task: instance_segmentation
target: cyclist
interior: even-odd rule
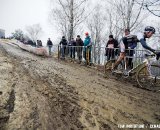
[[[151,26],[147,26],[146,28],[145,26],[144,34],[142,33],[137,34],[137,38],[138,42],[140,42],[143,47],[144,48],[154,53],[155,55],[156,53],[157,59],[158,60],[160,56],[160,52],[158,52],[154,49],[147,45],[146,40],[146,38],[148,38],[152,37],[153,34],[155,34],[155,28]]]
[[[155,35],[155,28],[151,26],[147,26],[146,28],[145,26],[144,33],[138,33],[135,38],[135,42],[140,42],[143,47],[144,48],[152,52],[157,55],[157,61],[160,56],[160,52],[156,52],[156,50],[148,46],[146,42],[146,38],[150,38],[154,33]],[[127,52],[128,47],[127,38],[128,37],[123,37],[120,43],[120,55],[118,59],[115,63],[113,67],[113,71],[116,69],[119,64],[124,58]]]
[[[128,49],[128,53],[126,54],[130,57],[127,57],[127,65],[128,69],[132,69],[133,67],[133,63],[132,63],[134,52],[135,47],[136,49],[137,43],[136,36],[131,34],[130,35],[130,30],[129,29],[125,29],[125,37],[127,37]]]

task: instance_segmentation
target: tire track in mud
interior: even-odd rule
[[[86,78],[85,80],[85,75],[88,76],[93,75],[93,74],[98,75],[94,72],[90,70],[89,71],[85,69],[87,73],[83,72],[84,70],[75,66],[75,65],[68,64],[64,64],[67,65],[67,70],[64,65],[63,76],[68,80],[67,84],[70,84],[76,88],[79,92],[80,97],[81,101],[80,102],[82,108],[83,106],[83,111],[82,118],[81,122],[90,129],[107,129],[102,127],[106,126],[108,130],[109,129],[117,129],[117,125],[121,123],[124,124],[135,124],[139,123],[139,124],[143,123],[145,124],[158,123],[159,121],[160,120],[156,117],[160,114],[159,110],[160,108],[160,104],[159,93],[155,93],[131,86],[131,84],[127,83],[122,83],[119,81],[114,80],[110,80],[106,81],[105,79],[100,78],[97,76],[93,76],[94,78],[90,77],[90,79]],[[99,112],[98,113],[95,117],[94,114],[93,114],[95,110]],[[77,70],[82,73],[80,74],[76,73],[76,69]],[[66,76],[70,73],[73,73],[73,77],[72,75]],[[53,65],[54,67],[51,69],[53,70],[57,67]],[[72,80],[76,78],[76,82]],[[69,70],[69,68],[72,68],[73,70]],[[90,118],[88,120],[88,116],[89,114]],[[90,122],[91,119],[94,123]],[[46,61],[48,64],[52,64],[50,63],[49,63]],[[58,69],[60,65],[56,68]],[[51,63],[54,64],[54,62]]]
[[[59,76],[64,77],[68,80],[66,84],[71,84],[71,86],[74,86],[78,92],[79,95],[81,100],[79,104],[83,108],[81,117],[80,119],[85,128],[91,129],[117,129],[117,124],[122,123],[120,122],[131,123],[143,123],[148,124],[152,122],[156,122],[160,121],[158,120],[154,117],[156,114],[159,115],[159,107],[156,108],[154,104],[156,103],[159,104],[159,99],[157,94],[154,95],[154,93],[150,93],[141,89],[132,87],[133,86],[124,86],[127,85],[131,85],[129,84],[123,84],[114,80],[113,81],[107,81],[107,82],[103,79],[96,77],[99,80],[93,80],[92,78],[86,82],[86,81],[87,80],[82,80],[80,75],[78,78],[75,72],[71,77],[71,75],[67,77],[67,74],[68,76],[70,70],[60,67],[62,74],[59,73],[59,66],[55,66],[51,65],[53,62],[49,63],[47,60],[43,60],[48,63],[49,68],[50,72],[47,75],[52,72],[56,72]],[[39,68],[32,64],[31,66],[37,70]],[[74,83],[72,78],[79,79],[80,79],[80,83],[77,79]],[[71,72],[72,73],[78,68],[76,67],[75,66]],[[79,71],[83,74],[84,70],[80,69]],[[90,71],[92,72],[87,75],[93,75],[94,72]],[[139,110],[138,112],[136,107],[138,106]],[[43,67],[42,68],[43,71],[45,68],[45,64],[43,69]],[[147,96],[151,96],[154,98],[148,97],[147,99]],[[90,86],[86,86],[89,84],[87,82],[89,82]],[[155,113],[151,111],[154,109]],[[108,82],[108,86],[105,84]],[[91,85],[92,89],[89,89]],[[101,90],[100,93],[97,91]],[[112,83],[112,82],[116,82],[117,83]],[[112,84],[111,87],[109,84]],[[48,77],[52,77],[51,75]],[[143,118],[143,114],[145,115]],[[63,74],[66,73],[66,75]],[[145,104],[148,103],[148,105]]]
[[[125,83],[117,80],[111,79],[106,80],[96,71],[89,68],[83,67],[76,64],[72,64],[61,61],[57,62],[55,59],[51,58],[46,59],[38,57],[22,51],[24,54],[15,53],[19,49],[11,50],[11,55],[15,55],[15,57],[19,57],[22,61],[20,66],[24,67],[29,75],[33,80],[34,89],[40,93],[36,95],[45,95],[39,98],[45,97],[43,103],[47,100],[47,104],[43,113],[48,113],[48,110],[52,114],[49,105],[57,113],[58,117],[53,115],[57,119],[51,119],[50,120],[51,116],[49,116],[49,122],[46,121],[44,124],[50,123],[48,126],[56,125],[63,124],[77,124],[69,118],[73,116],[74,111],[78,112],[74,119],[79,119],[77,125],[72,127],[73,129],[96,130],[116,130],[118,124],[140,124],[142,123],[147,124],[160,123],[160,100],[159,98],[160,94],[144,90],[133,86],[129,83]],[[41,128],[47,128],[43,124]],[[67,114],[62,114],[66,112],[70,112]],[[59,127],[63,130],[64,127]],[[51,95],[57,95],[52,97]],[[73,113],[71,116],[69,113]],[[56,120],[59,123],[55,123]],[[67,130],[69,127],[65,127]],[[58,104],[63,104],[62,106]],[[37,101],[37,99],[36,102],[41,103]],[[39,117],[43,117],[42,115]],[[49,93],[52,92],[52,94]]]
[[[12,113],[14,109],[14,105],[15,95],[14,90],[15,84],[9,81],[13,81],[12,78],[14,77],[12,72],[14,69],[13,65],[11,64],[11,60],[9,59],[8,58],[4,50],[0,44],[0,94],[1,92],[0,97],[0,129],[4,129],[6,128],[6,124],[9,119],[11,111]]]
[[[79,100],[77,95],[72,86],[68,86],[65,81],[62,77],[58,77],[58,75],[54,75],[52,72],[52,77],[54,81],[54,83],[49,82],[50,78],[46,75],[41,77],[38,73],[30,71],[29,72],[27,67],[31,61],[27,59],[27,60],[23,62],[19,62],[23,60],[15,56],[13,57],[9,53],[10,58],[12,57],[12,64],[14,64],[15,71],[14,69],[15,82],[16,82],[14,91],[11,91],[10,97],[14,95],[12,93],[16,94],[15,95],[15,102],[13,103],[8,100],[8,102],[14,104],[14,111],[13,109],[12,111],[11,108],[13,105],[9,105],[7,109],[11,110],[9,117],[8,117],[6,122],[7,122],[6,126],[4,129],[12,130],[13,129],[40,129],[45,130],[58,129],[62,130],[71,129],[82,129],[83,127],[79,120],[78,121],[80,110],[81,112],[81,108],[77,103],[78,99]],[[4,125],[4,122],[0,122],[3,123]],[[12,99],[14,99],[13,96]]]

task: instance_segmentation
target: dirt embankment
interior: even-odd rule
[[[32,69],[30,72],[25,68],[25,65],[29,65],[31,63],[35,63],[34,60],[28,58],[24,59],[21,57],[15,55],[11,56],[11,50],[8,51],[8,55],[1,47],[0,52],[0,58],[1,64],[0,68],[1,74],[1,80],[0,85],[1,89],[0,102],[0,129],[5,130],[15,130],[19,129],[22,130],[26,129],[30,130],[34,130],[38,129],[43,130],[53,130],[80,129],[83,127],[78,118],[81,111],[81,107],[77,104],[78,98],[77,94],[74,89],[70,86],[66,85],[65,80],[60,77],[58,79],[58,75],[54,75],[55,83],[51,85],[45,77],[41,77],[35,73],[32,73]],[[64,93],[60,93],[60,89],[65,89]],[[18,51],[14,54],[19,53]]]
[[[69,130],[73,129],[94,130],[114,130],[118,129],[118,124],[156,124],[160,123],[160,100],[159,98],[160,94],[134,87],[128,83],[124,83],[111,79],[104,79],[101,73],[91,69],[75,64],[71,64],[51,58],[41,58],[23,51],[18,48],[6,44],[2,44],[8,54],[4,52],[0,53],[1,58],[5,56],[10,69],[6,68],[8,70],[4,73],[10,76],[1,80],[5,83],[7,83],[1,87],[3,94],[0,95],[4,100],[0,107],[0,118],[1,126],[6,129],[29,129],[52,130]]]

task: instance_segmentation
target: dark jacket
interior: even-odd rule
[[[128,49],[129,46],[132,50],[133,49],[137,46],[137,42],[138,42],[137,36],[133,35],[128,35],[122,38],[122,39],[125,46],[125,49]]]
[[[118,41],[114,39],[112,40],[108,40],[106,47],[108,47],[109,44],[112,44],[114,48],[117,48],[118,46]]]
[[[42,41],[41,40],[37,40],[37,47],[42,47]]]
[[[27,44],[32,46],[36,46],[36,43],[31,40],[29,40],[28,39]]]
[[[80,39],[76,39],[76,46],[83,46],[84,44],[81,38]]]
[[[62,45],[67,45],[68,43],[66,39],[64,37],[60,42],[59,44]]]
[[[76,46],[76,41],[75,40],[71,40],[68,45],[71,46]]]
[[[135,42],[133,43],[129,43],[129,47],[132,49],[134,49],[137,45],[137,43]]]
[[[47,46],[52,46],[53,44],[51,40],[48,40],[47,42]]]
[[[118,41],[115,39],[111,39],[113,40],[108,40],[107,45],[106,43],[106,54],[104,55],[108,56],[109,53],[112,53],[112,55],[117,55],[118,53],[118,49],[114,50],[113,51],[114,48],[118,48]],[[113,50],[112,48],[107,48],[110,44],[111,45],[113,46]]]

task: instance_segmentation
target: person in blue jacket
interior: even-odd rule
[[[83,55],[83,56],[86,62],[87,58],[88,54],[89,55],[89,59],[88,59],[91,64],[91,45],[92,47],[91,39],[88,32],[86,32],[85,35],[86,36],[84,42]]]

